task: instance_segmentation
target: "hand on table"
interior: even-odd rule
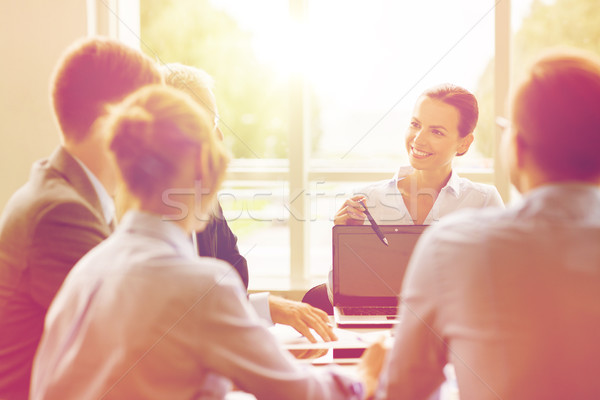
[[[362,195],[358,195],[346,200],[342,206],[338,211],[335,216],[334,223],[336,225],[362,225],[367,216],[362,212],[366,209],[359,203],[366,198]]]
[[[317,341],[310,331],[311,328],[326,342],[337,340],[337,337],[329,323],[329,317],[325,312],[308,304],[285,299],[277,296],[269,295],[269,305],[272,322],[291,326],[313,343]]]

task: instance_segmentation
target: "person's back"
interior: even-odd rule
[[[600,398],[600,383],[595,379],[600,367],[600,304],[597,300],[600,286],[600,190],[574,184],[543,187],[530,193],[522,204],[505,212],[494,210],[477,214],[477,224],[465,225],[464,219],[451,217],[436,226],[439,240],[425,240],[420,246],[434,251],[450,268],[429,269],[434,286],[424,291],[408,290],[403,295],[413,311],[426,320],[428,326],[423,332],[433,332],[448,345],[447,361],[454,365],[462,399],[531,399]],[[425,303],[412,303],[419,296],[429,296],[427,303],[437,306],[436,314],[429,319],[422,313]],[[450,248],[460,245],[460,254]],[[419,257],[413,263],[420,265]]]
[[[182,230],[156,219],[152,222],[144,212],[125,216],[116,232],[80,262],[70,273],[48,312],[47,326],[52,328],[41,343],[33,375],[32,398],[56,399],[129,398],[159,399],[194,398],[199,394],[198,387],[213,391],[209,394],[219,399],[230,387],[228,380],[218,377],[198,361],[198,353],[215,363],[227,364],[220,353],[235,351],[220,344],[236,342],[224,340],[240,333],[232,329],[222,330],[215,326],[216,316],[230,305],[226,300],[242,292],[239,281],[225,263],[209,258],[195,258],[191,244],[187,247],[180,245],[189,240]],[[158,234],[157,225],[165,233]],[[239,315],[243,315],[243,303]]]
[[[151,83],[161,82],[161,76],[152,60],[116,41],[102,38],[89,38],[77,42],[67,49],[57,66],[52,83],[52,103],[60,131],[61,144],[48,158],[34,164],[28,182],[13,195],[7,204],[0,219],[0,398],[27,399],[32,361],[42,333],[45,314],[54,296],[70,269],[82,256],[108,236],[112,230],[111,167],[99,142],[103,134],[98,121],[104,114],[106,104],[119,100],[135,88]]]

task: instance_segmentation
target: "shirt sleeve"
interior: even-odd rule
[[[271,318],[269,303],[269,292],[263,292],[261,293],[254,293],[249,295],[248,299],[253,308],[259,317],[270,324],[274,324]]]
[[[416,247],[407,270],[400,300],[400,314],[401,322],[394,330],[394,344],[388,356],[380,378],[376,399],[425,399],[440,386],[444,379],[443,369],[447,362],[446,347],[436,314],[438,310],[438,303],[436,279],[436,259],[441,256],[436,253],[430,232],[425,232]]]
[[[361,383],[332,369],[317,369],[311,366],[300,365],[289,353],[284,350],[254,312],[247,301],[241,287],[232,280],[226,277],[207,293],[196,313],[196,350],[207,368],[231,378],[239,389],[253,394],[258,398],[317,399],[363,399],[363,387]]]

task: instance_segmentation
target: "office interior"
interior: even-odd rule
[[[422,88],[442,80],[457,80],[478,95],[480,101],[485,104],[476,133],[481,144],[472,156],[456,167],[460,175],[478,182],[495,184],[506,203],[515,197],[499,153],[500,130],[494,123],[495,117],[506,117],[509,81],[518,74],[520,65],[542,48],[566,43],[600,52],[599,26],[587,12],[596,0],[525,0],[483,1],[479,0],[406,2],[366,2],[283,0],[250,2],[236,1],[63,0],[55,2],[29,0],[3,3],[0,15],[2,67],[0,78],[0,130],[1,210],[12,193],[26,181],[33,161],[46,157],[60,142],[50,106],[48,83],[57,59],[66,46],[78,37],[98,34],[118,38],[156,58],[158,62],[184,62],[206,69],[216,78],[216,91],[227,142],[235,158],[229,169],[221,200],[250,268],[250,291],[270,291],[298,301],[311,286],[324,281],[331,264],[331,230],[334,212],[350,188],[360,184],[390,178],[402,162],[402,138],[407,111]],[[211,22],[207,19],[174,21],[172,26],[163,27],[166,15],[173,15],[184,6],[210,8],[210,15],[225,21],[215,25],[212,45],[209,38],[180,35],[207,32],[192,25]],[[263,88],[273,96],[265,108],[285,104],[265,117],[257,114],[260,109],[243,102],[253,96],[232,92],[236,84],[225,85],[225,72],[242,82],[244,77],[272,78],[273,82],[260,81],[237,89],[260,92]],[[219,70],[216,61],[228,59],[223,55],[235,51],[248,58],[249,65]],[[185,49],[205,45],[213,46],[206,51],[175,58],[177,45]],[[541,29],[560,15],[563,22],[553,30]],[[219,29],[228,29],[239,34],[225,37]],[[412,34],[397,27],[411,22]],[[270,133],[264,138],[258,134],[268,128]],[[206,67],[199,58],[211,58]],[[264,117],[264,126],[252,122]],[[226,40],[245,39],[237,45]],[[178,8],[169,14],[169,5]],[[337,88],[339,97],[330,96]]]

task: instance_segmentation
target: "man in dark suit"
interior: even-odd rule
[[[139,52],[113,40],[102,38],[88,38],[77,42],[67,49],[56,68],[51,87],[52,106],[60,129],[61,144],[49,158],[35,163],[28,182],[11,197],[0,219],[0,398],[24,399],[28,397],[32,361],[42,333],[45,314],[55,294],[73,265],[86,253],[109,235],[114,225],[114,207],[112,199],[115,184],[113,168],[103,142],[102,122],[108,104],[119,101],[134,90],[145,85],[163,81],[153,61]]]

